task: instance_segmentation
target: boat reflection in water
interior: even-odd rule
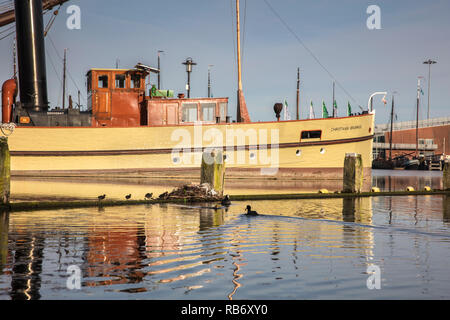
[[[309,255],[319,256],[323,259],[344,258],[332,252],[335,247],[350,246],[361,249],[358,255],[370,256],[374,241],[371,233],[346,226],[321,224],[309,229],[308,234],[299,231],[300,225],[282,219],[287,217],[324,218],[339,221],[370,223],[371,216],[370,199],[344,202],[340,199],[325,203],[316,200],[298,201],[264,201],[251,203],[256,208],[282,214],[261,216],[259,221],[252,221],[242,215],[244,203],[238,203],[226,209],[213,210],[199,206],[156,205],[122,208],[81,209],[74,212],[66,210],[26,213],[2,214],[1,233],[1,254],[2,280],[6,277],[10,280],[9,296],[13,299],[35,299],[51,297],[55,289],[61,291],[56,295],[58,299],[70,297],[71,291],[65,288],[66,270],[69,265],[77,265],[81,268],[83,277],[83,292],[90,292],[90,288],[101,287],[103,295],[107,296],[106,292],[130,293],[157,292],[176,288],[182,287],[185,292],[207,287],[207,291],[212,290],[211,284],[215,282],[222,283],[222,298],[227,297],[231,299],[241,285],[240,278],[246,274],[244,265],[252,264],[252,258],[259,255],[268,256],[275,270],[285,264],[298,263],[298,253],[306,249],[301,245],[306,239],[312,248],[326,248],[325,253],[318,250],[310,251]],[[281,253],[287,250],[293,259],[289,262],[281,260]],[[334,246],[327,245],[330,235],[334,238]],[[312,214],[320,207],[326,208],[317,215]],[[263,275],[265,271],[261,270],[255,273]],[[0,298],[6,288],[2,287]],[[201,281],[191,280],[202,277]],[[43,272],[44,264],[47,270]]]
[[[41,179],[22,178],[14,177],[11,183],[11,196],[13,201],[46,200],[68,200],[87,199],[96,200],[99,195],[106,194],[108,199],[114,199],[123,200],[125,195],[132,194],[132,199],[144,199],[144,195],[152,191],[154,198],[167,191],[170,192],[175,188],[183,184],[188,184],[192,181],[182,180],[127,179],[113,180],[78,180],[74,178],[63,178]],[[288,180],[278,181],[262,180],[249,186],[248,180],[227,180],[225,186],[225,192],[230,195],[255,194],[309,193],[314,193],[323,188],[332,191],[342,190],[342,180],[310,181],[312,180]],[[371,189],[367,185],[366,189]],[[198,184],[199,181],[193,181]]]
[[[397,298],[405,293],[404,282],[396,283],[395,279],[410,274],[407,294],[416,297],[421,296],[423,287],[448,297],[441,284],[447,272],[440,267],[448,251],[448,237],[441,230],[449,230],[449,199],[438,196],[419,197],[381,197],[377,198],[234,202],[230,207],[216,210],[208,208],[209,204],[187,205],[162,204],[120,207],[91,208],[2,214],[0,228],[0,299],[213,299],[257,299],[362,298],[375,294],[366,288],[367,266],[375,263],[383,269],[383,281],[390,281],[390,288],[379,290],[378,297]],[[67,270],[70,265],[79,266],[82,275],[81,290],[69,290],[66,283],[68,278]],[[249,217],[243,214],[247,204],[260,213],[258,217]],[[426,249],[433,242],[434,252]]]

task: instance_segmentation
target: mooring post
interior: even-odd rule
[[[344,165],[343,184],[343,193],[359,193],[362,191],[363,183],[363,167],[362,158],[361,154],[352,153],[348,153],[345,157]]]
[[[445,190],[449,191],[450,189],[450,161],[448,160],[447,159],[444,163],[443,168],[443,190]]]
[[[9,204],[10,196],[10,154],[9,150],[8,141],[6,137],[0,137],[0,205]]]
[[[201,172],[201,184],[207,183],[217,192],[221,195],[223,195],[224,184],[225,172],[225,166],[223,152],[220,150],[214,149],[216,150],[208,151],[204,152],[202,157]]]

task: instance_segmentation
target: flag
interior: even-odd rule
[[[385,95],[382,99],[382,101],[386,107],[387,103],[386,97]]]
[[[323,101],[322,116],[322,118],[327,118],[329,117],[327,109],[324,101]]]
[[[291,120],[290,117],[290,115],[288,109],[288,104],[286,98],[284,101],[284,120]]]
[[[424,92],[421,87],[420,91],[423,96],[424,94]]]
[[[315,118],[314,107],[313,109],[313,104],[312,99],[310,103],[310,108],[309,119],[313,119]]]
[[[352,112],[351,106],[349,102],[348,101],[348,105],[347,114],[349,116],[351,116]]]

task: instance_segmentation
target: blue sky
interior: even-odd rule
[[[368,98],[375,91],[397,91],[396,106],[399,121],[415,120],[417,75],[428,77],[428,68],[421,63],[430,57],[439,63],[432,67],[431,96],[431,117],[450,116],[450,45],[448,41],[450,2],[446,0],[425,1],[405,0],[378,1],[350,0],[331,1],[267,0],[276,11],[328,71],[324,70],[277,18],[263,0],[240,0],[243,56],[243,88],[252,121],[274,120],[273,104],[287,99],[292,117],[295,117],[296,71],[300,66],[302,79],[300,95],[302,118],[307,117],[310,99],[314,103],[317,116],[323,99],[331,110],[333,80],[328,73],[332,74],[343,88],[336,86],[336,97],[340,115],[345,115],[348,100],[356,111],[359,105],[366,107]],[[212,63],[212,89],[214,97],[230,97],[230,113],[234,120],[237,83],[235,49],[234,0],[151,1],[147,0],[72,0],[64,5],[46,40],[49,99],[52,106],[61,104],[61,83],[62,63],[55,50],[53,43],[62,57],[64,48],[68,48],[68,66],[71,77],[68,81],[68,91],[75,97],[77,89],[73,82],[82,90],[82,98],[86,98],[84,74],[91,68],[114,68],[118,58],[120,68],[131,68],[138,62],[157,66],[157,49],[166,51],[161,57],[163,88],[185,93],[186,71],[181,62],[191,56],[197,63],[191,77],[191,96],[207,96],[207,67]],[[8,79],[12,73],[12,37],[0,41],[0,58],[3,66],[0,70],[0,81]],[[81,7],[81,30],[70,30],[65,26],[68,15],[65,10],[71,3]],[[381,9],[381,30],[369,30],[366,26],[367,15],[366,10],[369,5],[378,5]],[[382,105],[380,96],[376,99],[377,123],[388,122],[390,109]],[[420,117],[426,117],[428,83],[425,82]],[[151,82],[156,83],[156,77],[151,77]]]

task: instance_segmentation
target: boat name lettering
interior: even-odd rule
[[[332,133],[333,132],[336,131],[353,130],[357,129],[361,129],[363,127],[360,125],[358,126],[353,126],[341,127],[331,128]]]

